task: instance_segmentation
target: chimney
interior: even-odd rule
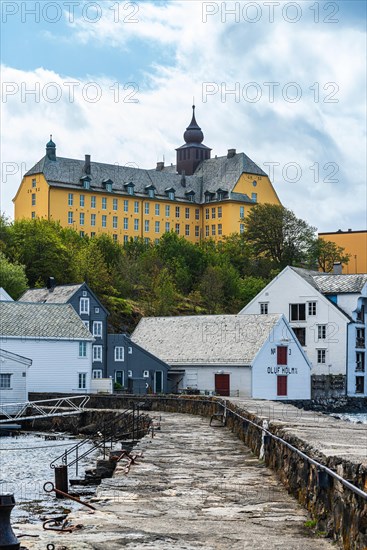
[[[156,171],[162,171],[164,168],[164,161],[162,162],[157,162],[156,169]]]
[[[85,156],[84,173],[88,175],[92,174],[91,173],[91,165],[90,160],[91,156],[86,154]]]
[[[186,187],[186,181],[185,170],[182,170],[181,175],[181,185],[184,187]]]
[[[333,266],[333,274],[337,275],[341,275],[342,273],[342,266],[341,262],[335,262]]]
[[[350,228],[348,228],[348,232],[352,232],[352,229]]]
[[[227,156],[228,159],[234,157],[236,154],[236,149],[228,149]]]
[[[47,281],[47,285],[46,285],[49,292],[53,292],[54,289],[56,285],[55,282],[55,278],[53,277],[48,277]]]

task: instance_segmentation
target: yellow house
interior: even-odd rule
[[[350,228],[348,231],[343,231],[339,229],[337,232],[323,233],[318,234],[319,237],[325,240],[334,242],[336,245],[344,248],[346,253],[351,255],[349,263],[343,266],[343,273],[350,274],[361,274],[367,273],[367,230],[352,231]]]
[[[204,136],[195,119],[194,105],[192,120],[184,134],[185,143],[176,150],[176,165],[164,166],[164,162],[158,162],[155,169],[143,169],[91,161],[90,155],[86,155],[83,161],[56,156],[56,146],[51,137],[46,146],[46,154],[24,177],[13,201],[15,206],[15,220],[38,217],[59,221],[63,227],[70,227],[84,235],[93,236],[102,233],[110,233],[116,241],[126,242],[131,238],[142,238],[146,241],[157,241],[164,232],[174,231],[193,242],[211,238],[217,240],[232,233],[244,231],[243,220],[252,206],[257,203],[281,204],[267,174],[245,154],[230,148],[226,156],[211,158],[211,149],[203,145]]]

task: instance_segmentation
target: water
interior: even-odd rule
[[[367,424],[367,413],[336,413],[338,414],[334,414],[331,416],[336,416],[344,420],[349,421],[355,423],[360,423]]]
[[[0,494],[14,494],[16,505],[11,516],[22,522],[30,522],[39,521],[40,514],[62,513],[66,507],[69,510],[80,508],[79,504],[69,500],[55,500],[55,493],[47,494],[43,489],[44,483],[48,481],[54,482],[54,470],[50,468],[50,462],[59,456],[67,449],[75,445],[79,440],[66,435],[65,439],[48,441],[42,436],[30,434],[13,437],[6,436],[0,438]],[[75,467],[70,467],[69,478],[84,478],[84,472],[86,468],[94,467],[99,451],[94,451],[79,463],[79,475],[75,476]],[[62,464],[61,459],[57,465]]]

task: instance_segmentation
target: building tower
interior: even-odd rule
[[[204,139],[204,135],[201,129],[198,125],[195,118],[195,105],[192,106],[193,112],[192,119],[183,136],[184,138],[185,144],[176,149],[177,153],[176,161],[177,173],[185,175],[192,175],[198,166],[202,161],[210,158],[211,149],[206,146],[202,143]]]

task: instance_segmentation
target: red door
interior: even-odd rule
[[[230,375],[228,374],[215,374],[215,393],[222,396],[230,396]]]
[[[277,396],[287,396],[287,376],[277,376]]]

